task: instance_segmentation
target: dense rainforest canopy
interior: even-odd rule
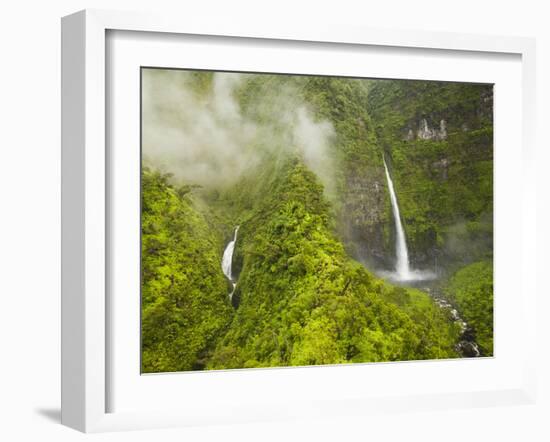
[[[434,302],[434,293],[445,298],[456,308],[474,336],[484,357],[493,353],[492,218],[492,86],[436,82],[254,74],[239,74],[143,69],[142,264],[142,372],[155,372],[451,358],[462,356],[459,344],[465,329],[450,311]],[[413,267],[431,270],[437,278],[424,284],[392,281],[384,276],[395,264],[395,232],[383,161],[391,170]],[[239,231],[232,260],[235,289],[221,270],[222,253],[238,225]]]

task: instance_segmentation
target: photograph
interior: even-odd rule
[[[307,2],[280,0],[272,4],[242,0],[168,1],[90,0],[86,2],[22,0],[4,3],[0,16],[5,68],[0,70],[3,149],[1,233],[3,313],[0,323],[2,349],[0,442],[279,442],[390,441],[419,442],[550,442],[550,332],[548,282],[550,227],[550,30],[546,2],[471,1],[446,5],[434,0]]]
[[[288,367],[493,357],[493,84],[424,80],[180,69],[142,66],[140,74],[141,174],[141,374],[193,371]]]

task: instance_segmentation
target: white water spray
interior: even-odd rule
[[[233,238],[227,245],[224,251],[221,264],[222,270],[225,276],[232,282],[233,288],[229,295],[230,299],[235,291],[236,283],[233,278],[232,271],[232,264],[233,254],[237,238],[237,235],[239,227],[238,225],[235,229]]]
[[[401,221],[399,208],[392,180],[389,173],[384,156],[383,158],[384,166],[389,190],[396,231],[396,278],[402,280],[407,280],[411,279],[411,273],[409,265],[408,251],[406,242],[405,233]]]

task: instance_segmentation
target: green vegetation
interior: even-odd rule
[[[244,258],[236,295],[239,299],[239,305],[229,330],[221,340],[209,364],[208,368],[227,368],[325,364],[457,357],[454,347],[458,331],[435,306],[428,296],[420,291],[394,287],[384,283],[348,257],[341,244],[331,232],[328,206],[316,177],[297,160],[292,160],[287,166],[272,190],[250,222],[253,227],[244,224],[242,246]]]
[[[448,284],[446,291],[450,299],[456,302],[464,318],[473,329],[475,333],[477,342],[484,356],[491,356],[493,353],[493,265],[492,261],[483,261],[468,265],[457,272],[453,275]]]
[[[478,259],[490,258],[492,254],[493,160],[492,137],[492,85],[412,81],[373,81],[369,96],[369,111],[375,124],[378,141],[391,163],[392,174],[412,257],[419,265],[432,266],[436,262],[445,267],[456,268]],[[423,137],[417,135],[425,123],[432,134],[425,133]],[[440,133],[442,121],[445,127],[445,137]]]
[[[444,277],[440,284],[475,331],[483,355],[492,355],[492,90],[490,86],[429,82],[366,80],[323,77],[269,75],[245,75],[219,83],[222,74],[171,71],[158,73],[155,94],[169,81],[175,88],[169,96],[184,88],[186,92],[167,108],[155,108],[156,118],[176,123],[185,116],[185,128],[200,127],[200,131],[170,134],[164,126],[155,131],[144,124],[145,139],[169,146],[170,163],[154,163],[157,146],[145,146],[142,182],[142,372],[154,372],[453,358],[461,356],[456,350],[461,328],[421,289],[394,285],[375,275],[376,270],[393,268],[394,256],[393,223],[382,159],[384,154],[391,169],[415,268],[432,268],[435,259]],[[231,269],[238,282],[231,301],[228,296],[233,288],[220,269],[223,251],[236,226],[240,226]],[[173,148],[181,140],[201,141],[196,157],[177,157]],[[446,120],[445,136],[416,137],[424,119],[432,130]],[[192,158],[200,160],[197,173],[186,163]],[[232,136],[237,129],[247,135]]]
[[[219,238],[214,234],[204,215],[197,210],[190,195],[191,187],[174,188],[168,184],[168,177],[144,168],[142,176],[142,372],[180,371],[201,368],[210,347],[231,319],[232,309],[227,298],[227,282],[219,270],[222,246]]]

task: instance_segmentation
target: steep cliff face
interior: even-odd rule
[[[387,193],[386,184],[380,166],[370,166],[365,168],[357,174],[346,177],[346,187],[343,192],[342,207],[340,218],[340,233],[350,254],[371,268],[391,268],[394,258],[388,243],[391,235],[389,213],[387,209]]]
[[[376,130],[377,142],[388,158],[393,176],[413,265],[419,267],[454,267],[486,257],[492,253],[492,176],[493,172],[492,85],[468,85],[456,83],[377,80],[370,83],[368,109]]]
[[[330,200],[338,216],[336,225],[338,233],[346,248],[347,252],[370,268],[391,268],[393,260],[392,252],[393,248],[391,225],[391,216],[382,160],[382,151],[378,143],[374,125],[367,108],[369,82],[364,80],[337,78],[312,78],[307,80],[304,89],[304,96],[317,111],[318,116],[332,121],[335,131],[335,139],[332,146],[336,181],[336,195]]]

